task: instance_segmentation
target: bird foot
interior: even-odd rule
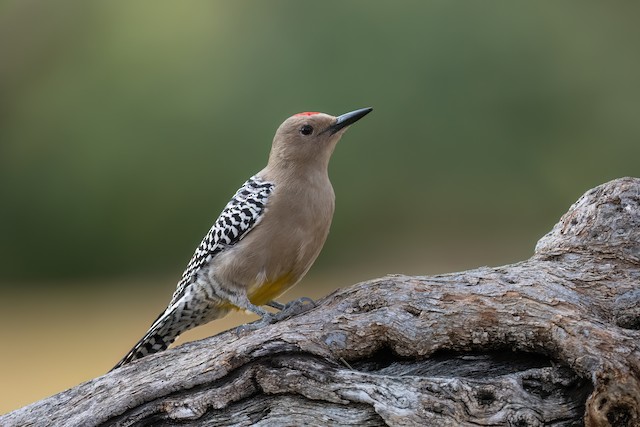
[[[316,303],[311,298],[303,297],[284,304],[282,304],[272,301],[266,304],[281,311],[273,315],[265,311],[261,319],[249,324],[242,325],[236,328],[236,334],[240,337],[271,324],[296,316],[316,307]]]
[[[262,328],[266,326],[276,322],[277,320],[274,315],[267,313],[262,316],[262,318],[257,321],[251,323],[238,326],[235,331],[237,336],[240,337]]]
[[[303,297],[298,299],[291,301],[283,306],[280,312],[274,315],[275,321],[279,321],[284,320],[303,313],[315,307],[316,307],[316,303],[311,298]]]

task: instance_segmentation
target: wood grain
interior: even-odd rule
[[[586,192],[539,242],[531,259],[511,265],[428,277],[393,275],[365,282],[332,293],[307,312],[245,334],[231,331],[141,359],[137,362],[1,417],[1,426],[101,426],[182,425],[268,426],[272,425],[347,426],[467,426],[639,426],[640,419],[640,178],[620,178]]]

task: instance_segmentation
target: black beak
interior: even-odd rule
[[[369,113],[374,109],[369,107],[360,109],[350,112],[338,116],[336,122],[327,128],[324,132],[328,131],[332,135],[336,133],[342,129],[354,123]]]

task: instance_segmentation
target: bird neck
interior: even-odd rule
[[[303,160],[297,159],[292,159],[272,154],[270,157],[266,170],[269,170],[269,175],[288,180],[320,179],[328,178],[328,170],[329,156],[325,156],[321,154],[314,158],[308,158]]]
[[[318,185],[330,184],[328,176],[328,162],[320,162],[318,161],[300,164],[300,162],[288,161],[281,159],[272,162],[271,158],[268,165],[264,170],[262,174],[264,178],[279,185]]]

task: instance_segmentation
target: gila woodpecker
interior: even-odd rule
[[[335,117],[323,113],[311,112],[299,113],[285,120],[277,130],[273,140],[267,166],[243,184],[227,205],[197,248],[186,268],[168,306],[153,323],[145,335],[117,365],[114,369],[146,355],[164,350],[183,332],[226,315],[232,309],[252,312],[260,316],[265,324],[274,321],[274,316],[259,306],[266,305],[281,309],[285,307],[273,300],[296,284],[307,272],[317,257],[327,237],[334,212],[334,192],[328,176],[328,163],[336,145],[347,128],[370,112],[373,108],[363,108]]]

